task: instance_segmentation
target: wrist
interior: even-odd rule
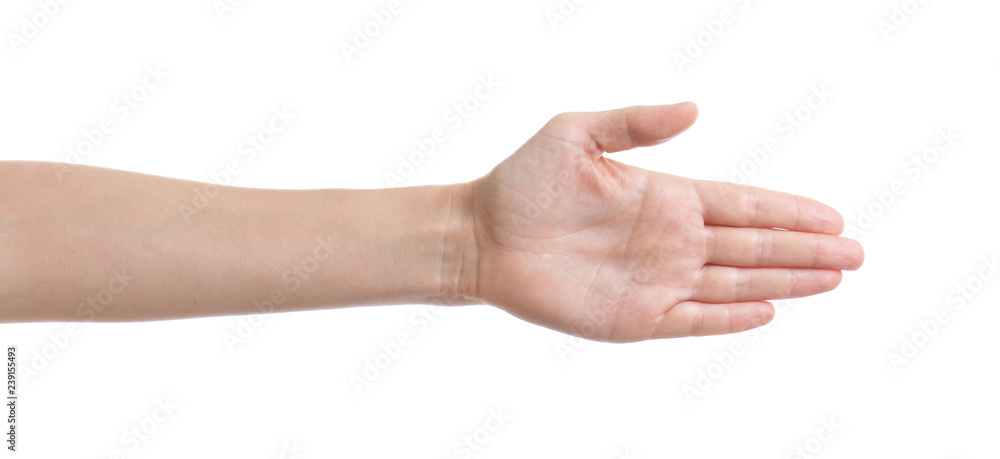
[[[476,237],[473,207],[473,192],[476,182],[467,182],[447,186],[447,203],[446,218],[442,240],[442,252],[440,264],[439,288],[440,294],[437,304],[454,305],[483,304],[478,295],[478,243]]]

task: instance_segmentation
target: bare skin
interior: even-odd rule
[[[841,271],[857,269],[864,259],[860,244],[840,236],[844,220],[834,209],[807,198],[750,187],[690,179],[635,168],[607,158],[604,154],[661,143],[689,128],[698,114],[695,105],[687,103],[557,115],[511,156],[483,178],[462,184],[375,190],[269,190],[227,187],[86,166],[67,169],[52,163],[17,161],[0,164],[0,322],[59,321],[136,321],[383,304],[491,304],[530,322],[588,339],[615,342],[739,332],[768,323],[774,314],[770,300],[811,295],[834,289],[841,280]],[[197,190],[212,197],[199,201]]]

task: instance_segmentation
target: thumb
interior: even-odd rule
[[[633,149],[637,147],[657,145],[675,137],[689,128],[697,119],[698,107],[690,101],[676,104],[649,106],[635,106],[607,111],[576,113],[575,120],[581,123],[588,137],[582,145],[594,157],[598,157],[605,152],[615,152]]]

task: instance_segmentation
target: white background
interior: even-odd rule
[[[127,324],[0,324],[0,345],[20,345],[19,457],[210,457],[573,457],[577,458],[760,457],[998,457],[997,330],[1000,287],[978,275],[984,259],[1000,255],[998,201],[1000,61],[996,1],[931,1],[893,17],[902,0],[790,1],[589,1],[572,7],[554,27],[547,12],[559,8],[558,1],[408,1],[350,62],[342,50],[387,2],[245,2],[222,14],[211,0],[162,2],[92,1],[45,7],[33,0],[7,0],[0,6],[0,159],[68,161],[208,182],[281,108],[296,119],[232,179],[234,185],[281,188],[377,188],[420,139],[442,126],[449,136],[403,185],[450,183],[479,177],[512,152],[556,113],[692,100],[700,105],[700,119],[691,130],[667,144],[614,156],[634,165],[696,178],[730,180],[741,167],[748,183],[812,197],[840,209],[866,249],[866,264],[832,293],[777,304],[781,311],[768,329],[736,335],[623,344],[586,343],[516,319],[490,306],[442,309],[401,306]],[[376,361],[401,331],[414,337],[360,394],[350,380]],[[444,120],[451,106],[473,96],[481,76],[501,83],[459,126]],[[106,118],[115,128],[76,160],[69,154]],[[134,91],[144,99],[122,119],[120,96]],[[149,66],[167,74],[154,88],[139,89]],[[160,422],[151,422],[158,400],[177,406]],[[456,447],[465,435],[484,441],[471,455]],[[939,130],[951,130],[959,138],[934,152]],[[746,153],[769,140],[781,146],[766,157]],[[504,413],[500,429],[484,430],[493,409]],[[422,310],[436,320],[425,329],[413,316]],[[790,134],[782,118],[808,117]],[[833,94],[824,103],[810,96],[813,87]],[[141,441],[127,432],[134,426],[152,432]],[[928,156],[917,178],[913,157]],[[976,291],[959,302],[959,284]],[[226,334],[247,338],[229,348]],[[698,54],[679,66],[678,56]]]

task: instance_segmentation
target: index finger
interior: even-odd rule
[[[844,231],[844,220],[840,213],[833,208],[812,199],[796,195],[755,187],[724,182],[704,181],[695,181],[696,190],[700,197],[703,209],[703,216],[706,224],[722,226],[772,228],[779,228],[795,231],[821,233],[839,235]]]

